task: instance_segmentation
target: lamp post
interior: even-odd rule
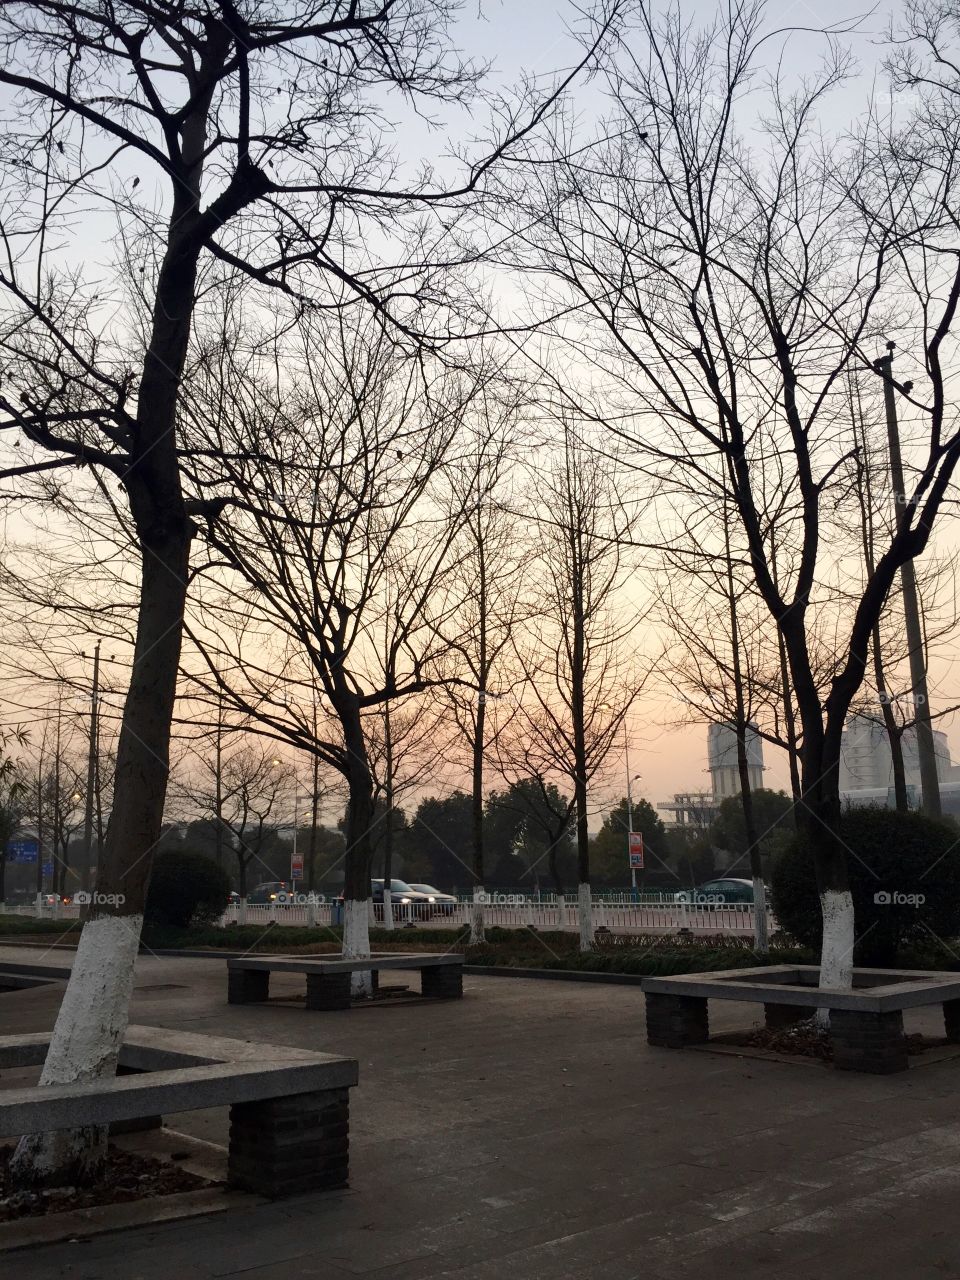
[[[629,737],[628,728],[625,719],[624,724],[624,736],[627,801],[628,855],[630,848],[630,837],[634,828],[634,820],[632,796],[632,782],[640,780],[642,774],[631,775],[629,755]],[[631,865],[631,884],[633,896],[637,896],[637,887],[636,868]]]

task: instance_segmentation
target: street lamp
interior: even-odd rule
[[[624,725],[625,764],[626,773],[628,833],[628,855],[630,851],[630,837],[634,829],[634,819],[632,795],[632,782],[641,780],[642,774],[632,775],[630,770],[629,751],[629,736],[627,724],[625,718]],[[631,864],[631,884],[634,897],[636,897],[637,885],[636,868]]]
[[[294,785],[293,823],[291,861],[291,883],[294,891],[296,891],[297,880],[303,880],[302,867],[299,866],[297,847],[298,837],[299,791],[299,775],[295,766],[292,771]],[[279,758],[271,758],[270,765],[277,768],[285,763]],[[299,876],[295,875],[298,869],[302,872]]]

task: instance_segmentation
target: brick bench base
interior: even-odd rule
[[[336,1010],[349,1009],[351,996],[351,974],[347,972],[330,974],[306,974],[306,1008],[312,1010]]]
[[[228,1174],[230,1184],[241,1189],[274,1198],[301,1192],[331,1189],[346,1186],[348,1182],[349,1122],[348,1089],[333,1089],[250,1103],[235,1104],[231,1107]]]
[[[833,1009],[830,1014],[830,1037],[833,1049],[834,1068],[876,1074],[890,1074],[907,1070],[908,1057],[904,1040],[902,1010],[880,1013]]]
[[[688,1045],[705,1043],[709,1038],[708,1005],[706,999],[691,997],[647,993],[645,997],[647,1038],[649,1044],[660,1047],[681,1048]]]

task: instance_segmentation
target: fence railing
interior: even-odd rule
[[[668,901],[615,901],[597,898],[592,902],[593,926],[622,934],[672,934],[750,936],[754,933],[754,906]],[[499,901],[512,896],[491,894],[491,901],[483,904],[485,927],[572,931],[579,929],[578,899]],[[303,902],[260,904],[232,903],[221,917],[220,925],[240,924],[315,928],[330,928],[341,924],[342,905],[336,900],[316,900]],[[430,904],[392,904],[395,927],[459,928],[470,924],[473,907],[472,900],[464,899],[438,908]],[[78,919],[80,905],[59,903],[36,905],[3,905],[3,913],[46,919]],[[383,905],[371,903],[371,925],[383,925]],[[768,930],[772,933],[778,926],[768,913]]]
[[[686,932],[697,935],[753,936],[754,928],[754,907],[750,905],[694,904],[672,901],[644,902],[597,900],[592,903],[593,926],[623,934],[662,934]],[[562,901],[505,903],[494,901],[482,904],[485,927],[534,928],[540,931],[576,931],[579,927],[578,900],[571,897]],[[239,923],[307,927],[330,927],[340,923],[340,904],[326,902],[315,904],[232,905],[224,915],[223,924]],[[469,925],[474,904],[466,900],[438,909],[427,904],[393,904],[393,920],[398,928],[410,926],[444,929]],[[383,925],[383,905],[371,903],[371,924]],[[772,932],[777,925],[768,915],[768,929]]]

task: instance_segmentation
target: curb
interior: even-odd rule
[[[643,975],[593,971],[541,969],[534,968],[472,965],[468,963],[464,969],[465,976],[472,975],[577,982],[602,983],[615,985],[640,986],[644,980]]]

